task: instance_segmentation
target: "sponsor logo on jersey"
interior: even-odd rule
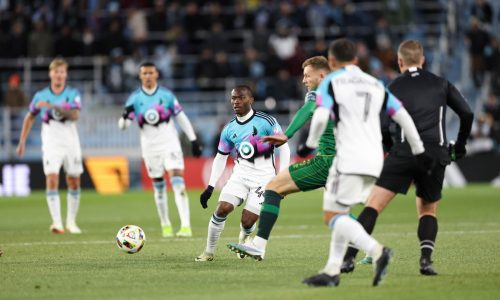
[[[145,119],[146,122],[151,125],[157,124],[160,118],[160,116],[157,110],[153,109],[150,109],[146,111],[144,115]]]
[[[241,157],[245,159],[249,159],[250,158],[254,155],[255,151],[255,150],[252,144],[248,142],[245,141],[240,144],[238,151]]]
[[[54,109],[51,110],[51,115],[53,119],[57,121],[61,121],[64,117],[60,112]]]

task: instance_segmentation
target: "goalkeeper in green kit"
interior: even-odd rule
[[[288,169],[282,171],[267,184],[264,195],[265,199],[261,210],[257,234],[255,238],[242,244],[231,243],[227,246],[231,251],[252,257],[258,260],[263,260],[268,239],[279,214],[281,200],[287,195],[301,191],[309,191],[325,186],[330,168],[335,154],[335,139],[333,133],[333,123],[331,119],[320,140],[317,154],[314,158],[298,163],[290,165]],[[305,103],[296,114],[286,131],[284,136],[266,136],[262,140],[278,146],[284,144],[305,124],[310,120],[317,106],[315,90],[322,80],[330,71],[327,59],[321,56],[316,56],[305,60],[302,66],[303,70],[303,82],[309,91],[305,97]],[[310,149],[299,144],[297,155],[305,157],[310,153]]]

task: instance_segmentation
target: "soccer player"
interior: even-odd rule
[[[462,158],[466,153],[465,145],[471,130],[473,119],[473,114],[466,101],[459,91],[447,80],[422,69],[425,59],[422,46],[417,40],[407,40],[400,44],[398,51],[398,63],[402,75],[393,81],[388,87],[390,91],[402,101],[415,123],[427,151],[433,156],[438,158],[438,164],[434,167],[430,176],[421,174],[418,170],[416,162],[411,156],[408,142],[405,138],[406,130],[397,127],[396,141],[385,161],[381,175],[368,198],[366,206],[357,219],[369,234],[373,231],[377,217],[398,193],[406,194],[413,181],[416,187],[416,205],[419,222],[417,233],[420,243],[420,274],[425,275],[438,275],[433,267],[431,257],[433,251],[438,230],[438,225],[436,216],[438,203],[442,196],[441,194],[445,169],[451,160]],[[460,126],[457,139],[453,148],[455,157],[450,157],[448,152],[446,132],[446,111],[448,105],[460,117]],[[342,271],[347,273],[354,271],[354,259],[357,253],[357,249],[349,248],[344,259]]]
[[[317,100],[318,107],[313,115],[310,133],[305,146],[311,149],[316,147],[320,136],[325,130],[330,114],[332,112],[336,123],[335,137],[337,142],[336,157],[330,169],[323,200],[324,221],[332,230],[332,234],[328,261],[322,271],[318,274],[302,280],[310,286],[337,286],[340,281],[340,269],[348,243],[352,244],[368,253],[374,260],[374,275],[372,283],[376,287],[384,276],[392,254],[390,249],[383,246],[366,232],[361,225],[348,214],[352,206],[359,203],[364,203],[383,167],[383,158],[382,137],[380,127],[380,111],[385,110],[390,117],[402,127],[411,148],[411,152],[421,163],[423,171],[432,164],[432,159],[424,153],[424,147],[413,122],[399,100],[386,90],[381,82],[357,68],[356,45],[348,39],[338,39],[331,43],[328,54],[330,66],[333,71],[319,84]]]
[[[80,92],[66,84],[68,73],[68,63],[62,59],[57,58],[50,63],[49,68],[50,86],[35,93],[24,120],[18,146],[16,151],[19,157],[23,157],[25,152],[25,143],[37,115],[41,115],[42,125],[41,131],[43,168],[46,178],[46,197],[52,221],[49,230],[57,235],[65,232],[62,221],[59,195],[58,190],[60,169],[62,165],[66,174],[66,182],[68,187],[66,229],[73,234],[80,234],[81,230],[76,223],[76,219],[80,203],[80,176],[83,172],[82,157],[80,143],[76,123],[80,116],[81,101]]]
[[[316,157],[290,166],[282,171],[267,184],[264,193],[264,202],[260,216],[257,235],[252,241],[248,241],[243,247],[237,244],[232,243],[227,246],[234,252],[241,252],[258,260],[263,259],[271,231],[278,217],[281,200],[288,194],[303,191],[308,191],[324,187],[328,176],[328,172],[335,154],[335,140],[333,134],[333,123],[330,119],[326,129],[321,137]],[[304,104],[297,112],[284,135],[277,135],[265,137],[261,140],[280,146],[289,140],[312,116],[316,108],[316,89],[320,82],[330,71],[327,58],[320,56],[316,56],[305,60],[302,66],[303,70],[303,83],[308,90]],[[304,147],[299,145],[298,155],[305,156],[309,153],[304,152]],[[253,250],[246,252],[247,248]]]
[[[239,241],[243,243],[249,236],[254,229],[261,210],[263,199],[264,187],[276,174],[274,159],[274,146],[268,143],[263,143],[260,138],[265,136],[282,134],[282,130],[276,119],[262,112],[252,110],[252,104],[254,100],[250,87],[243,85],[235,87],[231,93],[231,104],[236,115],[222,130],[218,147],[218,153],[214,159],[208,187],[200,196],[200,202],[203,208],[207,208],[207,203],[212,194],[215,185],[224,170],[228,156],[232,150],[236,150],[237,156],[236,163],[230,178],[222,190],[219,199],[218,205],[209,222],[206,248],[202,254],[196,257],[195,261],[212,261],[218,240],[224,228],[226,219],[236,206],[240,206],[246,201],[241,218]],[[287,142],[278,147],[280,162],[279,166],[280,172],[288,167],[290,158],[290,150]]]
[[[141,82],[141,87],[131,94],[126,103],[124,112],[118,123],[119,128],[125,130],[136,117],[140,130],[142,153],[149,177],[153,180],[155,202],[161,223],[163,237],[173,237],[173,231],[168,213],[166,186],[164,178],[165,169],[169,176],[175,198],[175,202],[180,216],[181,224],[180,230],[176,233],[176,237],[192,237],[190,222],[189,200],[186,191],[183,175],[184,165],[183,156],[178,135],[173,123],[174,116],[177,122],[192,144],[192,152],[194,156],[199,157],[202,151],[190,122],[174,94],[166,88],[159,86],[158,81],[159,74],[155,64],[147,62],[140,65],[139,78]]]

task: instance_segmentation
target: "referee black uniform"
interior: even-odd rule
[[[430,176],[422,173],[411,152],[409,145],[406,141],[399,125],[396,130],[394,145],[384,163],[384,167],[376,185],[398,193],[406,194],[412,182],[415,183],[417,196],[421,198],[426,202],[434,202],[441,199],[441,193],[444,177],[445,168],[451,161],[448,149],[448,141],[446,135],[446,119],[447,107],[451,108],[460,118],[460,128],[455,144],[456,154],[458,158],[465,156],[465,145],[471,130],[473,119],[473,114],[468,104],[462,95],[449,81],[420,68],[412,67],[391,83],[388,88],[402,103],[414,121],[427,153],[436,159],[437,162]]]
[[[394,143],[384,162],[384,167],[375,185],[393,192],[406,194],[412,182],[415,184],[417,197],[421,198],[423,203],[433,208],[432,204],[440,200],[446,166],[451,162],[446,134],[446,115],[448,106],[460,117],[460,127],[454,150],[457,159],[466,155],[465,145],[471,130],[473,119],[473,114],[468,104],[462,95],[449,81],[417,67],[410,67],[389,85],[388,89],[401,101],[413,120],[424,145],[426,153],[437,161],[430,174],[425,173],[414,158],[409,145],[405,139],[400,127],[397,127]],[[431,257],[438,230],[437,218],[433,215],[419,211],[418,237],[420,241],[421,256],[420,261],[420,273],[424,275],[436,275],[432,265]],[[368,203],[358,217],[358,221],[368,233],[372,233],[379,212]],[[347,273],[354,271],[354,258],[357,252],[356,248],[349,248],[344,258],[341,272]],[[393,140],[384,136],[384,146],[391,147],[386,143]],[[387,132],[387,128],[383,128],[383,132]]]

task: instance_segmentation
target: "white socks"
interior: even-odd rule
[[[255,230],[256,226],[256,223],[254,223],[252,227],[248,229],[245,229],[240,222],[240,230],[239,239],[239,243],[242,243],[247,237],[251,235],[251,233]]]
[[[340,269],[347,247],[348,242],[352,242],[353,246],[364,251],[376,261],[381,254],[383,247],[372,237],[365,231],[361,224],[347,215],[337,215],[332,220],[330,226],[333,229],[328,262],[323,271],[331,276],[340,274]]]
[[[166,226],[171,225],[170,221],[168,217],[168,213],[167,198],[165,182],[164,180],[160,181],[153,181],[154,191],[154,196],[155,202],[162,226]]]
[[[76,217],[79,209],[80,201],[80,189],[72,190],[73,189],[68,189],[67,198],[67,213],[66,224],[72,225],[76,225]]]
[[[173,176],[171,179],[171,183],[175,198],[175,202],[179,213],[181,224],[181,228],[190,227],[190,216],[189,199],[187,195],[185,187],[184,178],[180,176]]]
[[[52,219],[53,225],[63,228],[62,223],[61,210],[60,199],[59,194],[57,190],[48,190],[46,193],[46,198],[50,214]]]
[[[205,253],[212,254],[214,254],[216,247],[218,241],[223,230],[225,225],[226,217],[222,217],[224,218],[218,216],[214,213],[211,218],[209,222],[207,239],[207,243],[205,251]]]

